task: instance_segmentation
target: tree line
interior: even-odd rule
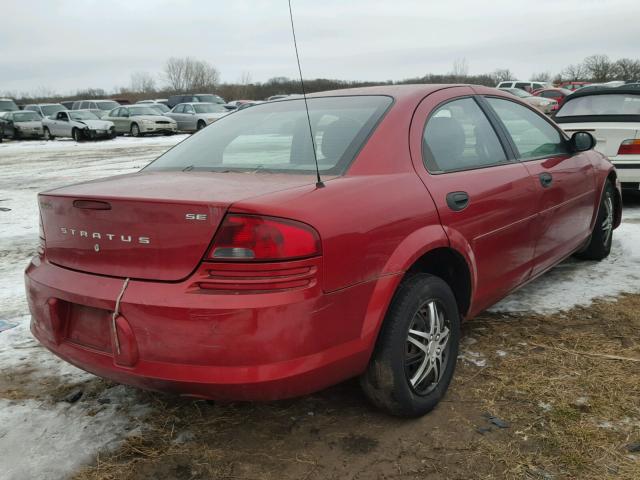
[[[161,73],[155,75],[148,72],[133,72],[127,86],[118,88],[110,92],[97,88],[79,89],[75,95],[59,95],[52,91],[42,88],[27,94],[6,94],[22,102],[50,102],[64,99],[97,98],[121,98],[133,101],[149,98],[164,98],[177,93],[215,93],[228,100],[239,99],[261,100],[277,94],[302,94],[300,80],[296,78],[275,77],[263,82],[253,82],[249,72],[243,73],[238,81],[221,83],[219,71],[209,62],[189,57],[180,58],[172,57],[167,60]],[[615,80],[640,81],[640,60],[628,58],[612,59],[606,55],[597,54],[585,58],[581,63],[571,64],[554,75],[549,72],[534,73],[528,78],[518,78],[508,69],[497,69],[490,73],[469,75],[467,59],[456,59],[450,72],[443,74],[432,74],[400,80],[376,81],[349,81],[337,79],[305,79],[304,83],[307,93],[329,90],[380,85],[452,83],[466,83],[493,86],[504,80],[531,80],[552,82],[558,84],[563,81],[586,81],[600,83]]]

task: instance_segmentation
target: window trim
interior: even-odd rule
[[[544,114],[533,107],[520,102],[515,101],[509,98],[495,95],[483,95],[483,100],[487,103],[487,108],[491,109],[496,120],[507,136],[507,138],[515,155],[516,161],[522,163],[563,156],[571,156],[572,154],[569,142],[570,141],[568,135],[561,129],[547,118]],[[549,124],[554,129],[559,133],[567,148],[568,152],[550,155],[543,155],[531,158],[523,159],[521,154],[504,123],[487,100],[487,98],[495,98],[501,100],[508,101],[528,109],[537,115]]]
[[[430,171],[425,160],[424,149],[424,141],[421,139],[421,147],[420,151],[422,164],[427,173],[434,176],[482,169],[510,165],[517,163],[517,159],[512,156],[511,148],[509,144],[505,144],[501,134],[496,127],[491,117],[485,110],[481,102],[481,96],[474,94],[466,94],[457,97],[449,98],[441,102],[431,109],[423,125],[422,130],[421,138],[424,139],[424,134],[429,121],[438,110],[443,106],[454,101],[466,99],[472,99],[482,112],[492,128],[505,155],[506,161],[502,162],[497,162],[490,164],[448,170]]]

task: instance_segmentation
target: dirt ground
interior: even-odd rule
[[[182,479],[582,479],[640,479],[640,452],[634,452],[640,439],[640,295],[626,295],[613,302],[599,302],[592,306],[550,316],[486,314],[464,325],[462,357],[449,393],[436,410],[419,420],[390,418],[369,406],[354,380],[303,398],[266,404],[220,404],[176,398],[161,394],[136,392],[138,400],[153,406],[121,448],[97,455],[94,464],[75,475],[76,480]],[[25,371],[0,374],[0,397],[53,392],[53,402],[71,393],[53,379],[35,386]],[[113,385],[94,377],[82,386],[83,396],[79,401],[91,401]]]

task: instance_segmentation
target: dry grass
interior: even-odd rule
[[[484,441],[482,445],[487,454],[504,465],[506,477],[521,478],[526,474],[541,477],[541,470],[567,478],[594,479],[609,478],[640,479],[640,459],[629,456],[624,446],[640,437],[640,348],[640,296],[625,296],[616,303],[600,302],[589,308],[577,308],[565,314],[550,316],[507,317],[485,316],[469,324],[467,334],[479,340],[473,347],[492,356],[493,367],[480,374],[482,378],[468,389],[493,414],[510,419],[516,429],[514,437],[507,442]],[[504,358],[494,355],[497,348],[509,352]],[[626,357],[631,360],[616,360],[606,356]]]

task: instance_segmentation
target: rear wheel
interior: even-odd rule
[[[413,417],[424,415],[433,409],[443,397],[453,376],[458,352],[460,321],[456,300],[449,286],[440,278],[426,274],[420,274],[409,278],[401,284],[388,311],[370,363],[361,381],[364,392],[375,405],[395,415]]]
[[[135,137],[139,137],[141,135],[139,127],[136,123],[133,123],[130,128],[130,132],[131,136]]]
[[[201,130],[201,129],[205,128],[206,125],[204,121],[203,120],[199,120],[197,123],[197,130]]]
[[[576,254],[576,257],[587,260],[601,260],[607,257],[610,253],[611,249],[615,214],[614,186],[607,180],[602,196],[596,220],[592,234],[586,247],[581,251]]]
[[[52,135],[51,134],[48,128],[49,127],[44,127],[43,130],[43,138],[46,140],[54,140],[55,137]]]

